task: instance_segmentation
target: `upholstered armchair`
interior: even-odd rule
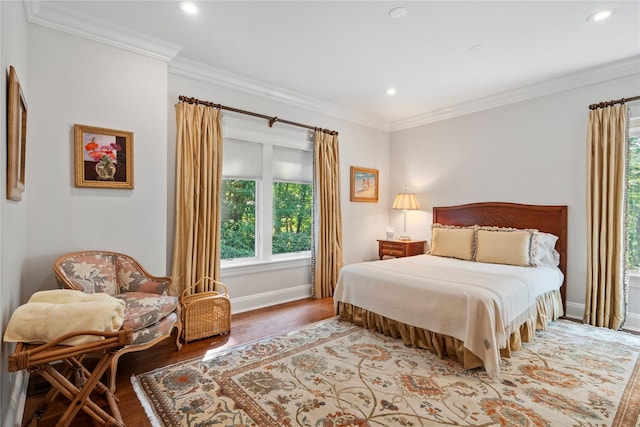
[[[72,289],[87,293],[106,293],[125,302],[125,313],[123,327],[132,330],[132,343],[118,350],[111,362],[109,384],[111,390],[115,392],[117,363],[120,356],[130,352],[144,350],[171,336],[173,330],[177,328],[176,339],[176,346],[179,352],[181,347],[180,338],[182,327],[179,298],[168,294],[171,277],[157,277],[150,274],[132,257],[117,252],[101,251],[82,251],[63,255],[54,262],[53,269],[58,282],[61,287]]]

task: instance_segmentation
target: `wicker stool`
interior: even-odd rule
[[[33,416],[37,417],[39,412],[45,412],[47,407],[60,395],[71,401],[58,421],[55,427],[68,427],[81,409],[99,425],[125,427],[113,391],[100,382],[101,377],[109,367],[115,351],[131,343],[132,337],[132,330],[125,329],[117,332],[81,331],[72,332],[45,344],[18,343],[16,349],[8,358],[8,372],[26,369],[30,372],[37,372],[52,385],[43,403]],[[68,339],[83,335],[93,335],[104,339],[75,346],[59,345]],[[86,354],[97,352],[102,355],[92,372],[83,364]],[[109,413],[92,400],[91,395],[95,391],[103,396],[107,403],[111,412]],[[60,362],[64,363],[63,371],[59,372],[53,365]]]
[[[209,277],[203,277],[195,284],[185,289],[180,298],[182,308],[183,326],[182,335],[184,342],[187,342],[229,332],[231,328],[231,307],[228,295],[228,290],[226,285]],[[204,291],[200,292],[190,293],[200,286]]]

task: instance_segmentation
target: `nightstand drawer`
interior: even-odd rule
[[[390,256],[399,257],[405,256],[403,250],[401,249],[397,250],[387,249],[382,249],[383,253],[383,256],[386,255]]]
[[[402,243],[388,242],[381,242],[380,244],[380,248],[385,251],[398,251],[402,252],[403,250],[403,245]]]
[[[401,241],[379,240],[379,256],[382,260],[384,256],[401,257],[412,256],[426,253],[425,252],[425,245],[426,241]]]

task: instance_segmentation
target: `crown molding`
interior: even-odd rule
[[[513,90],[501,92],[482,98],[394,121],[381,120],[347,108],[250,78],[178,56],[182,46],[127,29],[46,1],[24,0],[24,7],[28,22],[91,40],[168,63],[169,72],[211,84],[236,90],[252,95],[312,111],[387,132],[393,132],[531,99],[613,79],[625,77],[640,73],[640,55],[611,63],[523,86]]]
[[[241,91],[253,95],[298,107],[348,121],[388,132],[390,128],[390,122],[372,118],[346,108],[246,77],[177,56],[182,47],[126,28],[108,23],[104,21],[46,1],[24,0],[24,6],[28,22],[39,25],[159,60],[169,63],[169,72],[188,77],[208,83]]]
[[[419,126],[443,120],[531,99],[606,81],[629,76],[640,73],[640,55],[592,68],[523,86],[516,89],[499,93],[449,107],[428,112],[407,118],[391,122],[391,132]]]
[[[349,109],[280,87],[268,84],[264,82],[185,58],[178,56],[169,63],[169,73],[182,76],[217,86],[229,88],[266,99],[283,103],[354,123],[389,132],[390,126],[388,121],[372,118]]]
[[[29,0],[24,0],[25,11],[28,22],[77,36],[165,62],[170,62],[183,47],[144,34],[127,29],[55,4],[41,1]]]

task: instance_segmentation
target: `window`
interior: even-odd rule
[[[231,259],[255,257],[256,251],[255,229],[256,223],[256,180],[245,180],[223,179],[222,185],[221,246],[221,259]]]
[[[280,145],[276,142],[259,143],[225,138],[223,156],[223,184],[221,198],[222,207],[221,228],[221,258],[224,266],[235,263],[268,261],[295,254],[307,256],[311,248],[312,216],[312,151]]]
[[[311,251],[312,203],[312,161],[311,152],[291,149],[276,146],[273,150],[273,184],[272,188],[273,200],[272,254],[280,254],[307,251]]]
[[[640,273],[640,109],[640,105],[635,104],[636,109],[630,108],[628,151],[628,158],[627,181],[628,186],[627,201],[627,243],[628,247],[627,256],[628,267],[635,272]]]
[[[312,201],[312,184],[299,183],[273,182],[273,218],[272,241],[272,254],[280,254],[307,251],[311,251]]]

